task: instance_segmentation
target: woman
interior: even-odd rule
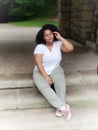
[[[44,97],[45,97],[50,104],[57,109],[55,114],[57,115],[55,116],[63,116],[66,120],[70,120],[71,118],[71,113],[69,105],[65,103],[67,102],[65,100],[66,84],[64,74],[64,72],[61,66],[60,67],[60,63],[62,59],[61,51],[65,52],[69,52],[73,50],[73,45],[68,41],[61,36],[57,27],[51,24],[46,24],[40,30],[37,35],[36,38],[37,45],[34,51],[34,57],[35,65],[33,75],[33,77],[35,84]],[[52,87],[54,84],[54,89],[52,89]],[[55,92],[54,90],[55,88]]]

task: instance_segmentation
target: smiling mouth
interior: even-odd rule
[[[47,39],[49,40],[53,40],[53,38],[49,38],[51,39]]]

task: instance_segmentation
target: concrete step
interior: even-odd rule
[[[92,107],[87,107],[83,106],[85,107],[71,107],[72,115],[73,115],[71,120],[69,121],[65,121],[63,117],[57,118],[55,115],[55,109],[51,108],[37,109],[31,109],[17,110],[11,111],[13,110],[1,111],[0,112],[0,129],[3,130],[98,130],[98,108],[96,107],[90,106]]]
[[[97,71],[95,70],[84,70],[80,71],[70,71],[66,72],[65,70],[66,74],[65,72],[66,81],[68,86],[72,86],[75,87],[73,86],[79,87],[80,85],[80,87],[84,86],[88,86],[88,87],[92,85],[98,85],[98,78]]]
[[[0,89],[13,88],[22,88],[33,87],[34,85],[33,79],[32,77],[32,73],[14,73],[16,74],[11,74],[7,75],[3,74],[0,74]],[[70,71],[65,73],[66,80],[67,86],[77,87],[82,86],[97,85],[98,85],[98,77],[96,71],[97,70],[93,71],[89,70],[91,71],[75,71],[77,72],[71,71],[70,73]]]
[[[32,75],[32,74],[27,73],[25,74],[20,74],[4,75],[0,75],[0,110],[9,109],[23,109],[34,108],[38,108],[51,107],[48,103],[40,93],[35,86],[33,82]],[[98,97],[98,78],[95,72],[96,71],[85,72],[81,71],[83,72],[78,71],[80,72],[72,72],[66,73],[67,91],[67,102],[73,106],[84,105],[88,106],[92,104],[97,105]]]
[[[5,89],[12,88],[13,89],[18,88],[22,88],[33,87],[33,83],[32,74],[27,73],[23,74],[22,73],[18,74],[20,73],[14,73],[16,74],[3,75],[5,74],[0,74],[0,89]]]
[[[4,89],[0,90],[0,110],[11,109],[27,109],[34,108],[32,109],[39,108],[51,107],[45,99],[35,87],[31,87],[33,88],[29,88],[13,89]],[[98,107],[98,85],[91,86],[87,87],[89,86],[75,87],[67,87],[67,103],[71,105],[72,106],[88,106],[90,107],[91,105],[96,106]]]

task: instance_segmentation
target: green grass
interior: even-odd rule
[[[10,22],[10,24],[18,26],[29,27],[40,27],[45,24],[53,24],[57,26],[58,26],[58,22],[53,20],[42,18],[38,18],[36,19],[24,21],[14,22]]]

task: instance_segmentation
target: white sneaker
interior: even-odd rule
[[[66,108],[66,109],[61,110],[62,115],[63,115],[66,120],[70,120],[72,116],[69,105],[67,103]]]
[[[59,110],[57,109],[55,114],[57,117],[61,117],[62,115],[62,114],[61,110]]]

